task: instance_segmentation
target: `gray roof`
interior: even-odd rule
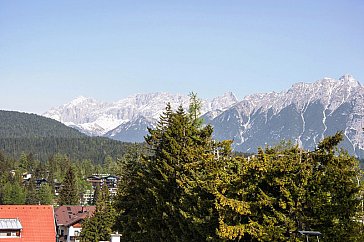
[[[10,230],[15,230],[22,229],[22,226],[19,220],[20,219],[14,218],[15,219],[9,218],[5,218],[7,219],[1,218],[0,219],[0,230],[5,230],[3,229]]]

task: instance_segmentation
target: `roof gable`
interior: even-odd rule
[[[55,224],[54,219],[53,206],[49,205],[0,205],[0,219],[12,219],[16,218],[19,220],[22,227],[21,238],[13,239],[15,238],[1,238],[1,242],[12,242],[16,241],[25,242],[54,242],[56,238]]]
[[[96,208],[95,206],[69,206],[66,205],[55,208],[55,217],[57,225],[71,226],[72,225],[86,218],[87,217],[92,216]]]

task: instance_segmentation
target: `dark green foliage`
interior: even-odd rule
[[[99,194],[96,205],[96,210],[93,216],[85,220],[83,224],[81,233],[80,238],[81,236],[81,241],[89,242],[90,241],[109,241],[112,230],[112,227],[115,222],[115,211],[111,204],[110,199],[109,192],[107,187],[105,184]]]
[[[96,163],[102,163],[108,155],[114,158],[114,159],[126,153],[127,149],[135,144],[126,143],[101,137],[76,137],[72,138],[58,137],[52,137],[30,137],[8,138],[0,137],[0,150],[3,150],[7,154],[15,158],[19,158],[22,152],[31,152],[38,160],[45,161],[51,156],[58,153],[67,154],[73,160],[89,159]]]
[[[32,160],[46,161],[51,156],[58,153],[64,154],[68,154],[69,158],[73,160],[89,159],[96,163],[102,163],[108,155],[114,159],[126,153],[126,149],[134,144],[126,143],[101,137],[89,137],[72,128],[54,120],[37,115],[10,111],[0,111],[0,150],[18,160],[23,153],[31,154],[32,157],[28,157],[30,164],[24,164],[24,169],[29,170],[27,165],[31,165]]]
[[[26,188],[26,197],[25,204],[30,205],[35,205],[39,203],[38,195],[36,189],[36,182],[34,178],[34,176],[33,176],[27,181]]]
[[[336,150],[334,149],[338,147],[337,146],[343,139],[343,132],[341,131],[342,132],[338,132],[334,135],[326,138],[321,141],[318,145],[318,151],[321,153],[325,152],[326,153],[331,153],[331,154]]]
[[[97,184],[96,188],[95,188],[93,196],[92,205],[96,205],[97,203],[97,199],[99,198],[100,194],[100,186],[101,185]]]
[[[317,150],[311,154],[313,162],[313,175],[311,176],[307,191],[307,200],[306,217],[304,227],[311,228],[321,231],[324,235],[323,241],[363,241],[363,235],[358,239],[359,234],[356,233],[359,225],[355,218],[361,210],[359,198],[363,188],[360,184],[362,176],[357,160],[346,152],[337,148],[338,143],[342,140],[343,136],[342,131],[333,136],[325,138],[319,145]]]
[[[194,123],[197,127],[201,125],[203,121],[200,117],[201,115],[202,101],[198,98],[196,93],[192,92],[189,95],[190,99],[189,110],[188,109],[190,118]]]
[[[255,157],[248,159],[236,158],[235,167],[222,181],[222,185],[217,196],[217,207],[219,211],[220,223],[218,233],[222,239],[231,240],[256,241],[302,241],[305,239],[297,234],[297,230],[312,230],[319,231],[324,235],[319,241],[363,241],[363,235],[356,233],[360,230],[357,220],[359,213],[360,196],[362,187],[358,185],[361,175],[357,161],[345,152],[337,150],[337,146],[342,138],[342,134],[338,133],[332,137],[325,138],[319,145],[316,151],[308,152],[295,147],[284,146],[271,148],[260,149]]]
[[[137,150],[128,156],[124,157],[124,161],[121,166],[120,180],[118,186],[118,191],[116,199],[114,199],[114,206],[118,215],[115,225],[115,230],[122,232],[122,238],[126,238],[124,241],[142,241],[145,239],[143,231],[144,224],[139,222],[142,218],[138,215],[144,214],[144,216],[148,217],[148,213],[153,203],[152,197],[147,197],[145,192],[146,190],[144,175],[140,173],[145,167],[145,162],[141,159],[141,155]]]
[[[27,137],[31,138],[36,137],[61,137],[66,138],[70,137],[77,138],[85,137],[85,135],[74,129],[70,128],[63,124],[52,119],[41,116],[34,114],[23,113],[12,111],[4,111],[0,110],[0,137],[5,138],[22,138]]]
[[[97,241],[98,236],[97,231],[97,224],[90,218],[85,218],[82,224],[82,230],[80,236],[80,241],[84,242]]]
[[[221,238],[230,240],[257,241],[299,241],[297,232],[302,214],[305,190],[310,173],[310,168],[305,164],[300,162],[300,151],[293,147],[285,150],[267,149],[264,152],[261,148],[256,156],[249,159],[240,158],[236,158],[231,174],[225,177],[219,190],[217,206],[219,211],[220,219],[220,223],[218,232]]]
[[[53,203],[53,192],[52,187],[48,184],[42,184],[38,191],[37,195],[39,202],[39,204],[46,205],[54,204]]]
[[[123,179],[115,206],[119,213],[117,229],[123,234],[123,238],[127,241],[201,241],[216,238],[215,231],[218,224],[217,214],[214,208],[214,196],[212,183],[217,173],[215,167],[222,167],[222,162],[215,154],[219,146],[211,140],[212,130],[210,126],[203,127],[193,118],[196,116],[185,113],[181,106],[175,113],[168,104],[155,129],[149,129],[150,135],[146,136],[146,141],[151,149],[151,155],[145,157],[139,162],[128,167],[129,172]],[[220,157],[225,157],[222,152]]]
[[[19,174],[15,172],[15,174],[8,177],[8,181],[4,182],[0,188],[1,200],[1,204],[17,204],[17,205],[21,204],[25,204],[26,196],[26,192],[24,188],[21,183],[21,178]]]
[[[59,196],[58,204],[61,205],[77,205],[80,203],[80,199],[76,184],[75,175],[74,171],[71,165],[69,167],[65,177],[64,178],[62,183],[62,187],[60,191]]]

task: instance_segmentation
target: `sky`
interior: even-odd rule
[[[274,0],[186,0],[182,1],[136,0],[127,1],[121,0],[98,1],[94,0],[51,1],[43,0],[0,0],[0,109],[41,114],[53,107],[62,105],[81,95],[101,101],[112,102],[137,93],[164,92],[187,94],[193,91],[202,99],[211,99],[231,90],[240,101],[244,96],[256,93],[287,90],[296,82],[313,82],[324,77],[338,78],[345,74],[352,74],[359,82],[364,83],[364,0],[308,0],[302,1]]]

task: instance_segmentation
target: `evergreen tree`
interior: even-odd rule
[[[146,168],[144,160],[138,155],[134,155],[132,156],[127,156],[123,157],[123,161],[121,164],[121,169],[120,180],[118,184],[118,190],[117,195],[114,201],[114,206],[117,213],[117,217],[115,226],[115,230],[121,232],[124,240],[127,241],[141,241],[149,239],[145,235],[144,228],[147,223],[142,221],[148,221],[153,217],[148,215],[151,206],[154,206],[154,200],[147,192],[146,194],[147,189],[144,177],[145,174],[141,173]]]
[[[19,164],[19,168],[20,168],[22,172],[30,172],[32,171],[28,171],[29,165],[30,167],[27,155],[23,152],[20,157]]]
[[[264,151],[260,148],[257,155],[249,159],[237,158],[233,169],[220,182],[223,186],[218,186],[217,201],[216,205],[219,212],[219,223],[218,234],[223,240],[264,241],[301,241],[305,239],[298,235],[297,230],[312,230],[319,231],[323,234],[322,241],[360,241],[364,238],[357,234],[359,224],[356,220],[361,188],[358,183],[361,177],[357,161],[346,153],[335,148],[343,136],[339,133],[332,137],[325,138],[318,146],[317,151],[309,152],[293,147],[283,147],[268,148]]]
[[[84,220],[82,223],[82,228],[80,236],[80,241],[83,242],[95,241],[99,241],[99,236],[97,232],[98,230],[97,225],[93,219],[92,218],[94,217],[89,217],[85,219]]]
[[[109,193],[107,186],[105,185],[102,189],[97,200],[96,210],[93,216],[85,220],[82,226],[81,236],[81,241],[109,241],[112,230],[112,227],[115,222],[115,211],[111,204]]]
[[[100,192],[100,186],[101,185],[97,184],[94,191],[93,196],[92,203],[90,204],[95,205],[97,204],[97,199],[99,198]]]
[[[18,205],[25,204],[26,194],[26,193],[22,185],[17,182],[8,182],[3,185],[2,194],[2,203],[5,204]]]
[[[6,185],[6,184],[13,180],[13,177],[11,172],[10,172],[13,167],[15,162],[11,162],[9,158],[5,157],[5,156],[0,149],[0,204],[4,204],[4,197],[8,196],[8,188],[4,186]],[[7,199],[6,197],[5,201]]]
[[[310,176],[310,164],[301,163],[300,158],[300,150],[294,147],[284,150],[271,149],[267,148],[265,151],[259,149],[257,156],[250,159],[237,158],[233,165],[235,168],[227,175],[223,181],[218,194],[217,206],[219,211],[220,223],[218,233],[221,238],[231,240],[256,241],[299,241],[297,233],[305,199],[304,195],[308,180]]]
[[[211,126],[202,127],[200,123],[196,121],[197,115],[185,113],[181,105],[176,112],[172,111],[169,104],[159,121],[156,129],[149,129],[149,134],[145,139],[152,153],[131,169],[131,178],[127,181],[130,186],[126,189],[122,189],[115,206],[119,212],[120,227],[118,227],[126,240],[143,240],[162,241],[201,241],[216,238],[215,231],[218,224],[217,213],[214,207],[214,196],[212,182],[215,178],[217,168],[222,167],[223,162],[215,154],[220,144],[213,142],[211,137],[212,133]],[[223,151],[221,157],[225,156]]]
[[[201,117],[200,119],[202,105],[202,101],[198,98],[196,93],[192,92],[189,95],[190,98],[189,111],[190,118],[194,124],[198,127],[201,125],[203,121]]]
[[[112,228],[115,222],[115,210],[113,206],[112,207],[111,199],[108,188],[106,184],[105,183],[101,190],[101,195],[96,205],[95,219],[98,221],[98,225],[100,237],[100,240],[106,241],[110,240],[110,236],[112,232]]]
[[[48,184],[42,184],[39,189],[38,192],[37,197],[38,195],[39,204],[46,205],[53,204],[53,194],[52,187]]]
[[[77,188],[75,175],[72,166],[69,166],[69,168],[63,180],[62,187],[59,193],[59,197],[58,204],[61,205],[78,205],[79,203],[79,196]]]
[[[360,202],[360,198],[364,187],[358,184],[362,179],[362,174],[359,168],[359,164],[357,160],[346,152],[336,147],[343,138],[342,132],[338,132],[333,136],[325,138],[318,146],[318,149],[310,155],[314,165],[313,172],[307,191],[307,195],[306,215],[303,226],[306,229],[318,230],[324,234],[322,241],[364,241],[364,234],[358,234],[360,224],[357,221],[356,216],[361,211]]]
[[[38,195],[36,189],[36,182],[33,175],[31,177],[28,182],[26,186],[26,191],[27,189],[26,195],[26,199],[25,203],[29,205],[35,205],[39,203]]]

